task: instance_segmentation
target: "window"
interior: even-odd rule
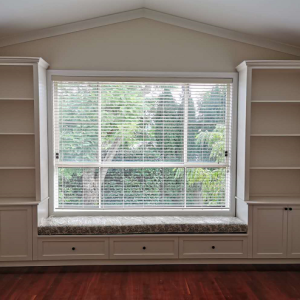
[[[206,210],[230,208],[231,190],[232,87],[232,79],[211,79],[183,80],[155,82],[123,81],[79,80],[59,77],[52,80],[53,108],[53,126],[54,210],[153,210],[170,209],[174,210],[197,209]]]

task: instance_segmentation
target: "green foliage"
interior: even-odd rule
[[[225,145],[225,129],[226,131],[225,125],[217,124],[215,128],[212,132],[199,130],[199,134],[197,135],[196,136],[196,143],[199,144],[207,144],[211,149],[210,155],[209,157],[213,160],[219,163],[224,161]]]
[[[198,161],[211,161],[219,163],[224,162],[225,158],[225,131],[226,99],[227,98],[226,89],[215,86],[212,90],[206,93],[203,98],[202,102],[199,106],[199,112],[195,111],[193,115],[189,114],[189,121],[192,125],[193,134],[189,134],[188,148],[195,149],[195,153],[188,153],[188,157]],[[219,199],[225,199],[226,170],[219,168],[188,168],[186,172],[187,184],[187,205],[192,206],[197,205],[197,203],[205,203],[202,205],[216,206],[220,205]],[[184,171],[181,169],[174,169],[176,178],[184,177]],[[193,102],[189,99],[189,107],[194,106]],[[200,156],[198,154],[204,151],[204,155]],[[201,126],[202,122],[207,125]],[[199,128],[197,132],[194,128]]]
[[[63,83],[58,83],[57,103],[59,123],[58,133],[59,139],[59,149],[61,161],[68,161],[78,162],[87,161],[89,162],[98,160],[98,139],[97,135],[98,121],[97,117],[98,105],[98,101],[97,94],[98,88],[96,83],[87,83],[77,84],[73,83],[69,88],[64,81]]]
[[[135,138],[136,133],[140,128],[141,119],[143,112],[143,93],[144,95],[143,87],[138,85],[133,89],[131,86],[123,85],[102,84],[101,87],[101,125],[103,126],[101,140],[102,138],[102,149],[105,150],[109,149],[114,143],[117,138],[123,138],[123,141],[129,148],[135,144]]]

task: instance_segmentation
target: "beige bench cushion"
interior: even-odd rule
[[[109,235],[132,234],[149,234],[192,233],[196,234],[203,233],[247,233],[247,224],[235,217],[225,217],[189,216],[80,216],[76,217],[50,217],[42,220],[38,228],[39,235]]]

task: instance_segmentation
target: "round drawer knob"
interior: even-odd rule
[[[215,249],[215,246],[212,246],[212,249]]]
[[[76,248],[74,247],[72,247],[73,252]]]
[[[146,247],[144,245],[143,250],[146,250]]]

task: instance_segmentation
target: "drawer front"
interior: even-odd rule
[[[110,258],[113,259],[166,259],[178,258],[178,238],[129,238],[110,238]]]
[[[64,259],[68,260],[81,259],[108,259],[108,239],[106,238],[97,239],[89,238],[77,238],[79,239],[71,238],[45,238],[39,239],[38,246],[38,256],[40,260],[53,260]]]
[[[179,238],[179,257],[182,258],[243,258],[247,257],[247,238],[240,237],[238,238],[218,238],[211,237],[205,238],[184,238]]]

